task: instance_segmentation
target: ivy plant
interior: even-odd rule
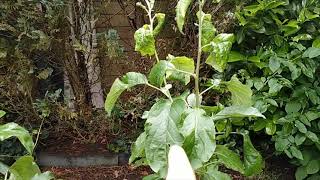
[[[156,62],[147,76],[136,72],[129,72],[121,78],[115,80],[105,101],[105,109],[110,116],[117,100],[124,91],[138,85],[145,85],[159,91],[163,94],[149,110],[145,112],[142,118],[146,119],[144,130],[133,145],[130,163],[149,165],[155,173],[147,179],[161,179],[166,177],[168,162],[167,157],[170,145],[178,145],[183,147],[187,154],[193,168],[201,179],[215,179],[220,176],[226,179],[231,179],[228,175],[218,170],[220,164],[248,176],[252,176],[262,171],[264,164],[263,158],[251,143],[248,131],[229,132],[223,127],[217,131],[216,124],[227,121],[237,120],[244,121],[246,117],[255,118],[265,118],[256,108],[252,107],[252,90],[246,85],[242,84],[240,80],[234,75],[230,81],[208,78],[210,83],[205,90],[200,85],[200,65],[203,60],[216,71],[224,72],[232,52],[230,51],[235,39],[235,35],[223,33],[218,34],[212,22],[211,15],[203,12],[203,7],[206,1],[202,0],[195,2],[199,8],[197,15],[198,21],[198,53],[196,58],[190,57],[169,55],[164,59],[160,59],[157,52],[156,39],[165,23],[165,13],[154,13],[155,0],[145,0],[144,3],[136,4],[147,12],[149,23],[137,30],[134,35],[135,43],[135,49],[143,56],[147,55],[155,57]],[[211,89],[224,86],[231,94],[231,102],[229,106],[218,105],[210,107],[202,104],[202,96]],[[243,160],[241,160],[240,155],[225,145],[217,145],[217,134],[237,134],[243,137]],[[183,34],[184,25],[187,12],[193,1],[189,0],[179,0],[176,7],[176,20],[179,31]],[[173,86],[171,81],[178,81],[186,85],[193,81],[195,86],[192,90],[185,86],[186,91],[177,96],[172,96],[170,91]]]

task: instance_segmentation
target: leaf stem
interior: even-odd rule
[[[169,94],[164,93],[163,90],[162,90],[159,88],[149,83],[146,84],[146,85],[157,90],[161,92],[165,95],[171,100],[169,101],[173,101],[171,95]]]
[[[217,86],[218,85],[213,85],[211,86],[200,93],[200,97],[202,95],[211,89]]]
[[[203,19],[202,10],[204,2],[203,0],[198,0],[199,6],[199,11],[200,15],[198,29],[199,33],[198,38],[198,51],[197,60],[196,69],[195,84],[195,88],[196,102],[196,106],[197,108],[200,107],[201,101],[200,103],[200,98],[199,81],[199,75],[200,67],[202,52],[202,45],[201,41],[202,37],[202,29]]]

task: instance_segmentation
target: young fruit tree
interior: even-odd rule
[[[218,170],[219,165],[235,170],[247,176],[251,176],[261,172],[264,166],[263,158],[251,142],[248,131],[231,132],[227,125],[234,119],[243,120],[248,117],[253,118],[265,118],[257,109],[252,107],[251,97],[252,93],[251,89],[240,82],[236,76],[232,77],[230,81],[225,81],[208,77],[210,86],[202,89],[199,74],[202,61],[206,58],[205,63],[219,72],[225,72],[231,48],[235,38],[233,34],[222,33],[218,34],[213,24],[211,15],[202,11],[206,1],[179,0],[176,7],[176,20],[179,31],[184,34],[183,29],[188,9],[194,2],[198,7],[197,17],[198,39],[198,51],[196,59],[189,57],[168,55],[165,61],[159,58],[156,47],[156,39],[164,25],[166,14],[154,12],[155,0],[144,0],[144,3],[137,3],[138,6],[145,10],[150,21],[134,33],[136,51],[140,52],[142,56],[150,56],[155,57],[156,62],[147,76],[136,72],[129,72],[121,78],[115,80],[105,101],[105,110],[110,115],[117,100],[123,91],[138,85],[145,85],[159,91],[163,94],[149,110],[145,112],[142,118],[146,119],[144,131],[132,146],[132,152],[129,162],[138,165],[148,165],[155,173],[145,178],[150,179],[162,179],[167,176],[169,148],[174,145],[182,146],[189,159],[194,172],[202,179],[232,179],[228,175]],[[231,93],[230,103],[225,106],[219,104],[210,107],[202,104],[202,96],[209,91],[216,88],[223,88]],[[217,135],[228,136],[230,133],[243,136],[243,158],[227,146],[218,144]],[[173,85],[168,82],[179,81],[185,85],[185,91],[178,96],[173,97],[170,91]],[[194,80],[194,89],[189,89],[187,85],[192,79]]]

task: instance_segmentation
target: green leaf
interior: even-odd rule
[[[41,172],[39,168],[34,161],[33,157],[31,156],[22,156],[9,168],[9,172],[11,173],[9,180],[26,180],[30,179],[31,180],[35,175],[40,174],[41,174]]]
[[[228,62],[233,62],[242,61],[247,59],[246,56],[236,51],[231,51],[229,54]]]
[[[193,0],[179,0],[177,5],[176,8],[176,16],[175,20],[176,20],[179,31],[183,34],[184,34],[183,32],[183,28],[185,21],[186,13],[192,1]]]
[[[228,89],[231,93],[232,97],[231,96],[232,102],[232,104],[235,105],[247,106],[247,107],[252,105],[251,96],[252,98],[252,91],[248,86],[241,83],[236,76],[233,76],[230,81],[226,83]]]
[[[255,175],[261,172],[263,172],[262,171],[264,167],[264,161],[261,155],[254,147],[250,139],[249,134],[248,132],[247,132],[243,134],[243,148],[244,158],[245,174],[246,176],[250,176]]]
[[[221,111],[215,115],[214,114],[214,118],[215,120],[229,118],[236,118],[253,117],[260,117],[265,118],[265,116],[260,113],[257,109],[252,107],[236,106],[230,106],[232,107],[227,107],[225,108]]]
[[[2,110],[0,110],[0,118],[4,117],[6,114],[6,112]]]
[[[54,177],[52,173],[48,171],[40,174],[36,174],[34,177],[33,176],[31,180],[49,180],[54,179]]]
[[[277,151],[282,152],[286,150],[289,146],[290,143],[288,139],[278,138],[277,137],[275,144],[275,148]]]
[[[235,38],[233,34],[227,34],[223,33],[218,35],[217,35],[210,44],[211,44],[212,51],[206,61],[206,63],[210,65],[216,70],[220,72],[223,72],[225,69],[228,61],[229,55],[232,45],[234,42]]]
[[[153,174],[143,177],[143,179],[141,180],[160,180],[164,179],[162,178],[157,174]]]
[[[156,36],[159,34],[162,29],[165,22],[165,17],[166,15],[162,13],[156,13],[155,16],[157,20],[157,25],[154,29],[153,31],[153,35]]]
[[[266,125],[266,133],[269,135],[274,135],[277,129],[276,127],[276,123],[275,125],[272,121],[270,123],[269,121]]]
[[[306,168],[307,167],[301,166],[299,167],[298,167],[295,173],[295,176],[296,180],[302,180],[304,179],[308,176]]]
[[[12,122],[13,123],[9,123],[0,126],[0,140],[2,141],[11,137],[17,137],[21,143],[31,155],[35,146],[34,144],[31,136],[27,130],[17,124]]]
[[[140,135],[137,139],[136,141],[132,146],[131,151],[131,155],[129,159],[129,164],[130,164],[135,160],[140,157],[143,157],[144,155],[145,149],[145,145],[146,137],[147,137],[145,132],[141,134]]]
[[[284,86],[280,84],[277,79],[273,78],[274,79],[271,79],[268,81],[269,91],[270,94],[274,94],[278,93],[282,88]]]
[[[239,155],[233,151],[229,149],[225,146],[219,145],[217,145],[215,153],[217,156],[219,160],[218,161],[224,165],[224,166],[228,168],[239,172],[243,174],[244,174],[245,170],[244,165],[241,160]]]
[[[297,146],[302,145],[300,144],[304,144],[302,143],[306,140],[306,136],[304,134],[300,133],[299,133],[297,134],[296,134],[295,138],[295,142]]]
[[[312,36],[308,34],[300,34],[294,37],[292,37],[292,40],[296,42],[303,40],[311,40],[312,38]]]
[[[188,74],[181,72],[176,71],[178,70],[193,74],[195,70],[194,60],[192,58],[184,57],[186,56],[177,57],[169,56],[170,63],[174,66],[174,68],[173,70],[169,70],[167,74],[171,80],[176,80],[180,81],[186,85],[187,84],[190,82],[190,74]]]
[[[307,129],[304,124],[299,121],[295,121],[295,125],[301,133],[306,133],[307,131]]]
[[[155,86],[160,87],[162,86],[166,75],[166,72],[168,68],[168,62],[162,60],[153,66],[149,74],[148,79],[150,83],[151,84]]]
[[[268,122],[267,120],[263,119],[259,119],[256,121],[255,122],[253,126],[253,130],[255,131],[259,131],[265,128]]]
[[[269,63],[269,68],[270,68],[272,72],[276,72],[280,67],[280,61],[278,57],[274,57],[274,56],[270,58]]]
[[[212,168],[209,169],[208,167],[208,170],[202,175],[201,180],[232,180],[230,176],[227,174],[219,171],[219,170]]]
[[[122,93],[125,90],[137,85],[147,84],[148,82],[147,78],[142,74],[140,73],[130,72],[121,78],[121,81],[118,77],[113,84],[107,96],[105,103],[105,109],[110,116],[112,111],[112,110],[117,100]]]
[[[308,174],[314,174],[318,172],[320,168],[319,163],[320,163],[319,160],[312,160],[307,164],[306,169]]]
[[[184,137],[185,137],[184,148],[186,150],[192,166],[195,169],[197,169],[210,159],[214,152],[216,148],[215,133],[215,126],[213,122],[212,118],[205,115],[205,111],[201,109],[192,109],[187,112],[187,115],[184,121],[183,125],[180,130]]]
[[[285,109],[288,114],[293,113],[299,112],[299,111],[301,108],[301,104],[299,102],[295,101],[291,101],[287,103],[285,107]]]
[[[316,39],[313,41],[312,47],[316,48],[320,48],[320,38]]]
[[[295,146],[291,146],[290,148],[290,152],[291,152],[293,156],[301,160],[303,160],[303,156],[300,150]]]
[[[316,143],[319,143],[319,139],[317,135],[314,133],[310,131],[309,130],[306,134],[307,137],[311,140]]]
[[[302,57],[304,58],[308,57],[309,58],[314,58],[320,56],[320,48],[311,47],[309,48],[304,52]]]
[[[157,103],[153,105],[148,114],[145,127],[145,131],[147,136],[145,143],[145,152],[148,163],[152,169],[156,173],[160,171],[161,175],[166,170],[167,164],[167,157],[169,149],[168,145],[175,145],[173,144],[181,145],[183,141],[183,138],[179,132],[177,125],[178,125],[182,114],[186,109],[186,105],[185,101],[179,98],[172,101],[160,99]]]
[[[144,25],[144,26],[140,28],[136,31],[134,35],[135,43],[135,51],[136,51],[140,52],[142,56],[149,55],[151,56],[155,54],[155,41],[153,32],[151,30],[149,25]]]
[[[8,170],[9,170],[9,166],[1,162],[0,163],[0,173],[4,175],[7,174]]]
[[[215,37],[216,32],[216,28],[214,26],[212,22],[212,15],[210,14],[205,14],[203,11],[202,13],[203,17],[202,28],[202,36],[201,43],[203,48],[201,49],[205,52],[209,52],[211,48],[208,46],[210,43]],[[197,13],[198,21],[200,20],[200,12]]]

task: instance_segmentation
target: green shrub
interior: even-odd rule
[[[319,179],[320,174],[319,170],[320,158],[319,160],[320,106],[319,70],[320,60],[320,33],[319,29],[320,2],[315,0],[292,0],[288,1],[276,0],[262,0],[243,7],[239,7],[236,16],[239,22],[239,26],[237,32],[237,39],[238,45],[234,49],[232,62],[236,62],[232,67],[243,68],[240,73],[246,81],[248,85],[254,89],[254,106],[266,115],[266,119],[257,119],[251,127],[252,130],[257,131],[264,130],[268,135],[272,135],[275,145],[276,152],[284,153],[291,159],[293,163],[299,166],[296,172],[296,179],[304,179],[308,177],[311,179]]]

